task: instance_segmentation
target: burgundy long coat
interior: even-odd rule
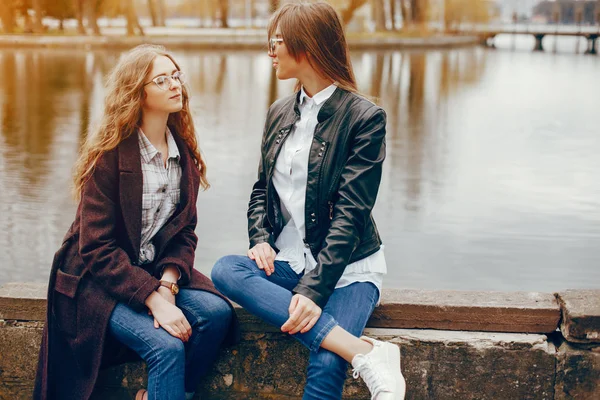
[[[141,266],[132,265],[131,260],[137,260],[140,251],[143,187],[140,152],[136,133],[130,136],[100,158],[93,174],[84,187],[75,219],[53,261],[49,282],[47,316],[40,352],[34,394],[35,400],[87,400],[91,395],[100,367],[119,362],[128,351],[107,333],[108,320],[117,302],[121,302],[140,312],[145,311],[145,299],[159,287],[160,273],[166,265],[176,265],[181,272],[180,287],[204,290],[220,295],[208,278],[193,268],[197,237],[194,232],[197,220],[196,203],[200,180],[198,170],[185,143],[171,130],[178,146],[182,170],[180,203],[174,214],[153,239],[156,250],[155,262]],[[233,343],[238,337],[237,321],[233,320],[226,343]]]

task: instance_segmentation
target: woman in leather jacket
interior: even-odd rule
[[[361,375],[375,400],[404,399],[405,383],[400,370],[400,353],[396,345],[360,336],[379,299],[386,264],[380,239],[371,212],[376,200],[385,154],[386,115],[383,110],[358,94],[342,27],[336,12],[326,3],[285,4],[274,14],[269,24],[269,53],[279,79],[297,78],[296,94],[276,101],[269,109],[264,130],[258,176],[251,195],[248,212],[250,247],[246,256],[227,256],[220,259],[212,269],[212,279],[218,289],[246,309],[296,338],[311,350],[303,399],[341,399],[348,361],[352,363],[355,378]]]

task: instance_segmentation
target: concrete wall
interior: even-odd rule
[[[568,291],[556,294],[394,290],[385,290],[381,304],[370,320],[366,334],[400,345],[402,355],[402,369],[407,382],[407,399],[600,399],[600,291]],[[299,344],[253,317],[242,309],[238,309],[244,339],[235,347],[224,351],[210,374],[198,387],[203,399],[300,399],[305,380],[304,372],[308,352]],[[0,399],[30,399],[45,310],[45,285],[9,284],[0,288]],[[102,371],[93,399],[130,399],[137,390],[145,385],[146,375],[142,362],[119,366]],[[370,399],[368,392],[360,380],[353,380],[349,371],[344,393],[344,399]]]

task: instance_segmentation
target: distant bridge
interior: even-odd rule
[[[512,35],[532,35],[536,41],[534,51],[544,51],[542,41],[545,36],[574,36],[584,37],[587,41],[587,48],[584,54],[592,54],[594,55],[598,53],[597,46],[597,42],[600,35],[600,30],[595,27],[588,27],[580,29],[559,30],[558,28],[553,30],[548,28],[540,29],[511,29],[506,27],[499,29],[488,29],[482,28],[470,33],[476,33],[480,37],[483,44],[489,47],[495,47],[494,40],[496,36],[501,34]]]

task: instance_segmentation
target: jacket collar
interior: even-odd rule
[[[333,115],[347,100],[347,99],[350,94],[351,93],[341,88],[337,87],[333,93],[323,104],[318,114],[317,118],[319,123],[323,122]],[[282,107],[288,110],[282,118],[281,121],[280,126],[288,130],[300,119],[301,113],[299,106],[300,105],[301,91],[297,91],[294,96],[289,98],[291,99]]]

